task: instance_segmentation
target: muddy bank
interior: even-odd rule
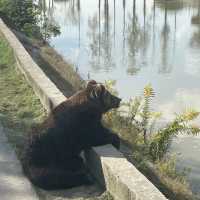
[[[23,34],[17,31],[13,30],[13,31],[18,38],[22,43],[31,56],[43,71],[66,97],[70,96],[77,91],[83,88],[85,84],[85,82],[75,70],[74,71],[73,65],[64,60],[62,56],[57,53],[49,44],[37,39],[28,38]]]

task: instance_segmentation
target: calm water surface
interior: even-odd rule
[[[116,87],[120,95],[123,99],[127,99],[133,96],[140,95],[145,85],[151,83],[156,93],[156,97],[154,103],[154,110],[165,112],[165,120],[171,120],[175,112],[179,112],[184,109],[190,107],[200,109],[200,0],[53,0],[46,0],[47,13],[51,19],[61,26],[61,35],[51,39],[51,45],[67,59],[74,63],[78,71],[84,79],[92,78],[102,82],[109,79],[117,81]],[[190,177],[194,191],[200,191],[200,141],[199,137],[195,138],[187,137],[181,137],[174,142],[172,148],[174,152],[178,152],[180,162],[179,166],[186,166],[192,169]]]

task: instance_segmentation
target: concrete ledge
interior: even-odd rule
[[[23,73],[26,78],[28,82],[34,90],[37,96],[40,98],[41,102],[46,109],[50,112],[51,109],[66,99],[66,98],[55,85],[44,73],[34,61],[28,53],[23,46],[12,32],[5,24],[0,18],[0,30],[9,43],[9,44],[12,48],[17,61],[18,67],[22,73]]]
[[[115,200],[166,200],[166,198],[147,178],[142,174],[129,162],[127,160],[124,156],[111,145],[106,145],[102,147],[96,147],[86,152],[85,156],[89,166],[92,173],[102,185],[105,185],[107,190],[111,193]]]
[[[125,159],[123,155],[119,152],[111,145],[108,145],[100,147],[94,148],[89,151],[85,153],[86,160],[92,172],[97,179],[101,184],[106,186],[107,190],[111,193],[116,200],[166,200],[163,194],[143,175],[129,162]],[[42,103],[47,110],[51,110],[51,108],[59,104],[67,98],[61,93],[58,89],[49,79],[32,59],[26,51],[22,45],[15,36],[3,22],[0,18],[0,30],[8,41],[10,45],[13,49],[20,69],[25,76],[30,85],[32,86],[35,92],[39,97]]]

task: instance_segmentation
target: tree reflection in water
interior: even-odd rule
[[[198,30],[195,30],[191,39],[191,42],[190,43],[192,48],[200,48],[200,2],[199,0],[197,10],[197,14],[192,17],[191,22],[197,29]]]
[[[166,3],[164,10],[164,23],[161,35],[162,41],[162,64],[159,69],[159,73],[170,73],[172,69],[172,67],[169,62],[170,61],[168,56],[169,54],[169,43],[168,39],[169,41],[170,28],[167,22],[168,12],[167,4]]]
[[[149,41],[149,35],[150,33],[148,29],[148,32],[146,28],[147,24],[149,26],[146,21],[146,0],[144,0],[143,15],[143,28],[141,25],[138,19],[138,17],[136,11],[136,0],[133,0],[133,10],[132,15],[129,15],[129,20],[127,30],[127,35],[128,55],[128,64],[127,73],[131,75],[137,74],[138,73],[145,62],[146,56],[146,52],[148,47]]]
[[[90,57],[90,61],[89,61],[91,66],[95,71],[96,72],[103,69],[103,70],[108,71],[115,66],[114,65],[114,64],[112,56],[112,44],[113,46],[112,40],[112,36],[110,30],[110,23],[109,6],[109,2],[108,0],[104,0],[103,13],[104,13],[103,18],[103,20],[101,18],[101,0],[99,0],[98,9],[98,18],[97,20],[97,15],[93,16],[93,18],[89,18],[88,22],[88,26],[89,30],[88,32],[89,42],[90,40],[89,45],[91,52]],[[103,22],[103,30],[101,27],[101,21],[104,21]]]

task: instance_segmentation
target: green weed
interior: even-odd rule
[[[169,150],[172,139],[179,134],[184,133],[195,135],[199,134],[200,130],[199,128],[191,125],[190,122],[199,116],[199,112],[195,110],[191,109],[186,110],[181,113],[176,115],[174,119],[159,129],[157,123],[163,113],[151,111],[151,100],[155,97],[155,93],[151,85],[147,85],[144,89],[143,96],[132,98],[128,101],[123,103],[120,109],[112,111],[106,114],[104,118],[106,125],[113,129],[117,133],[122,137],[122,141],[132,149],[132,154],[126,155],[128,159],[154,183],[169,199],[184,200],[188,200],[197,199],[191,192],[187,179],[187,175],[190,170],[177,171],[176,166],[176,157],[169,155],[168,149]],[[114,88],[116,82],[112,81],[107,81],[105,84],[108,90],[109,90],[116,95],[117,93]]]

